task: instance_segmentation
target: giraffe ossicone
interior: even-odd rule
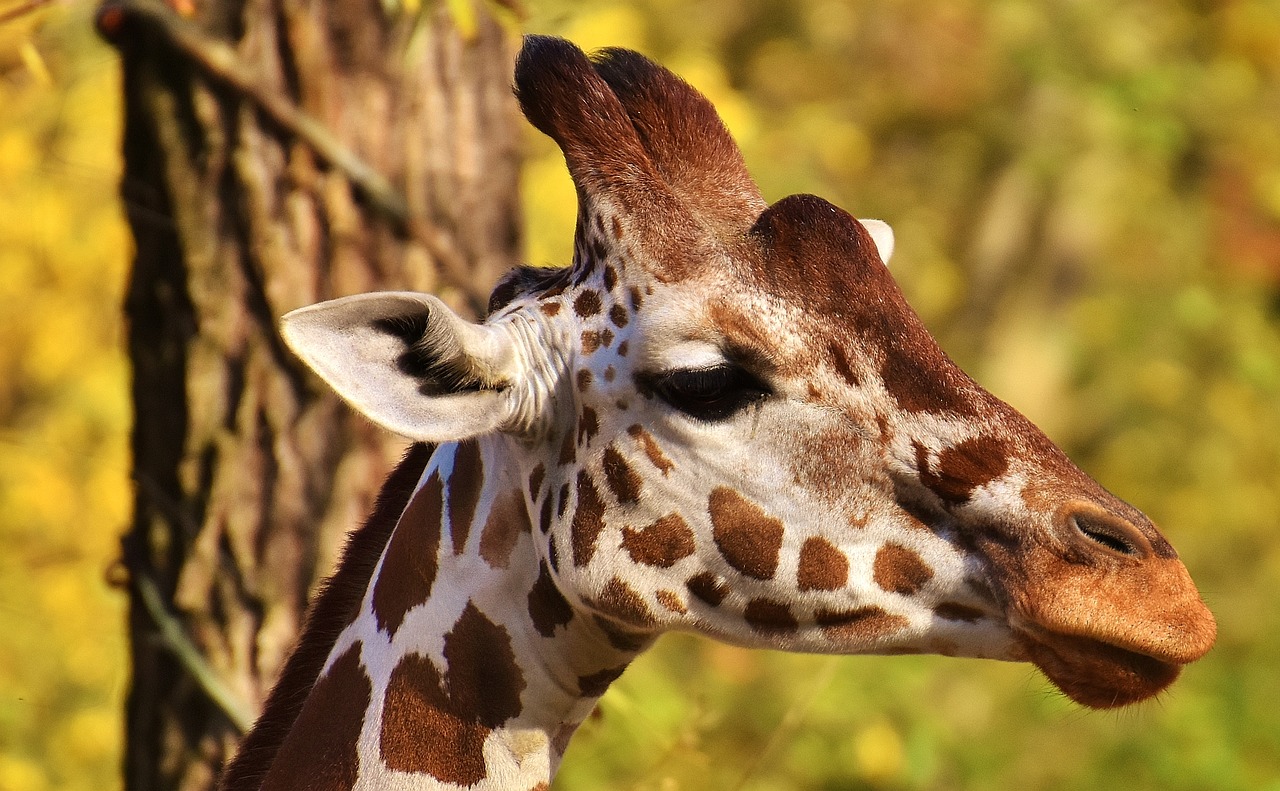
[[[1118,706],[1155,696],[1215,642],[1215,623],[1171,546],[1145,516],[1096,484],[1025,418],[970,380],[938,347],[883,267],[894,242],[886,224],[863,222],[813,195],[765,203],[712,105],[681,79],[632,51],[607,50],[591,58],[564,40],[530,36],[516,64],[517,93],[527,119],[560,144],[580,197],[573,263],[562,269],[520,268],[497,286],[484,323],[465,322],[432,296],[397,293],[362,295],[303,309],[284,318],[283,335],[300,357],[357,409],[393,431],[421,441],[397,470],[310,616],[298,650],[225,779],[225,788],[442,788],[545,789],[574,730],[631,660],[665,630],[687,630],[746,646],[838,653],[925,652],[1032,662],[1069,697],[1091,708]]]

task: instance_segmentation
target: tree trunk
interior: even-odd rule
[[[514,262],[517,251],[517,115],[509,88],[515,39],[486,12],[465,21],[434,5],[417,12],[370,0],[211,0],[195,8],[186,0],[162,7],[145,0],[118,0],[100,8],[99,27],[122,51],[126,113],[123,192],[137,248],[126,304],[133,369],[135,520],[123,543],[131,600],[132,684],[128,699],[125,786],[132,791],[209,788],[263,699],[293,642],[313,585],[329,571],[345,531],[359,522],[401,445],[349,412],[288,354],[276,329],[281,313],[320,300],[379,288],[435,291],[459,308],[476,310],[495,277]]]

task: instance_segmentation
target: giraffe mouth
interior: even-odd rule
[[[1096,639],[1073,635],[1056,634],[1040,629],[1024,627],[1017,633],[1027,658],[1066,696],[1080,705],[1096,709],[1116,708],[1145,700],[1157,695],[1176,680],[1181,671],[1181,663],[1138,652]]]

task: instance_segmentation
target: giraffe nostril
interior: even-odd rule
[[[1090,514],[1077,513],[1070,516],[1070,523],[1079,535],[1096,545],[1125,556],[1139,557],[1145,554],[1143,547],[1147,542],[1137,535],[1135,529],[1124,523],[1119,523],[1110,519],[1102,519]]]

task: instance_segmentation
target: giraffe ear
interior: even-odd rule
[[[434,296],[405,292],[383,292],[346,297],[295,310],[283,317],[280,332],[290,348],[356,410],[390,431],[415,440],[431,442],[455,441],[502,429],[514,415],[512,391],[517,369],[514,341],[504,329],[465,321]]]
[[[883,263],[887,265],[894,250],[895,244],[894,232],[887,222],[876,219],[860,219],[859,223],[867,230],[873,241]]]

